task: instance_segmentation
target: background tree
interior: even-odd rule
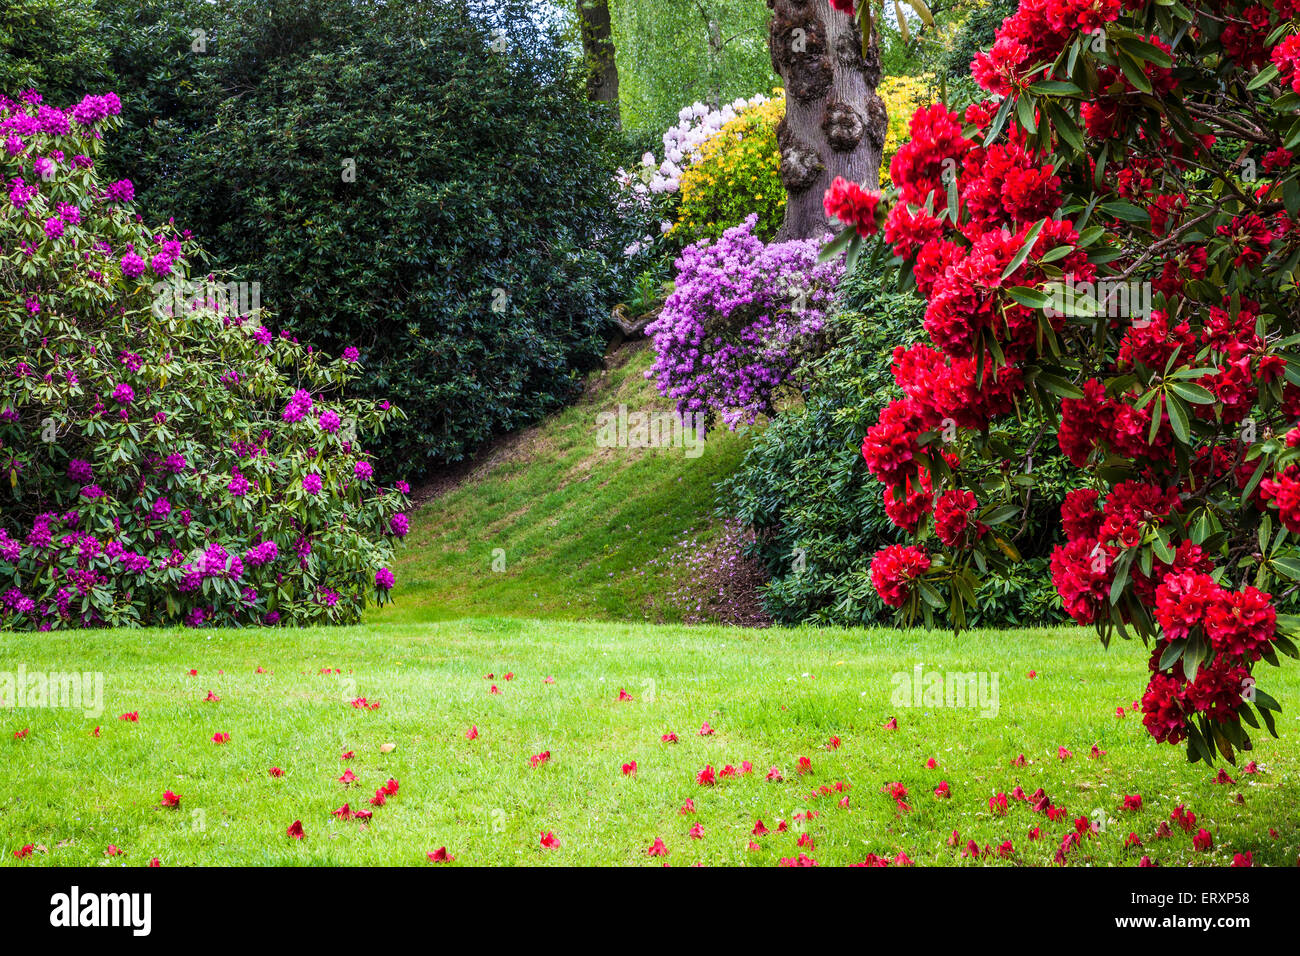
[[[528,424],[574,396],[582,375],[603,355],[627,229],[614,210],[613,173],[618,142],[613,124],[588,101],[582,66],[562,17],[541,18],[527,0],[504,0],[488,7],[473,0],[427,0],[394,7],[360,0],[232,0],[219,6],[193,0],[100,0],[113,66],[123,79],[125,127],[105,160],[117,175],[133,179],[141,202],[201,237],[215,261],[261,287],[262,304],[276,313],[275,328],[332,351],[353,344],[363,352],[360,394],[397,401],[410,415],[405,427],[389,431],[375,450],[413,478],[470,452],[497,434]]]
[[[618,51],[620,90],[624,128],[645,133],[646,145],[652,145],[667,127],[675,123],[680,109],[697,101],[715,105],[770,92],[779,80],[771,70],[766,43],[767,10],[758,0],[616,0],[612,7],[612,28]]]
[[[875,90],[881,78],[879,47],[874,29],[869,25],[861,31],[852,16],[832,7],[829,0],[768,0],[773,13],[768,35],[772,66],[783,79],[786,91],[786,115],[778,130],[782,180],[787,190],[786,218],[778,239],[803,238],[824,234],[829,227],[822,197],[836,176],[876,188],[887,126],[886,110]]]
[[[619,77],[608,0],[577,0],[577,12],[587,72],[588,97],[593,101],[611,105],[617,123],[619,115]]]

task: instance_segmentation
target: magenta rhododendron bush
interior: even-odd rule
[[[393,585],[392,543],[407,531],[405,485],[382,486],[358,436],[380,432],[401,414],[385,402],[344,402],[339,394],[355,373],[353,349],[337,360],[271,332],[220,279],[196,271],[201,253],[189,237],[170,225],[151,229],[133,207],[130,181],[102,182],[97,169],[102,135],[116,127],[120,104],[115,96],[91,96],[67,110],[52,108],[31,92],[19,103],[0,98],[0,524],[0,627],[18,629],[177,623],[223,625],[355,622],[367,603],[382,602]]]
[[[1140,702],[1145,726],[1157,741],[1186,744],[1191,759],[1234,758],[1262,723],[1272,733],[1279,705],[1257,682],[1257,663],[1296,655],[1293,618],[1278,613],[1300,586],[1300,326],[1295,271],[1300,259],[1300,179],[1293,152],[1300,148],[1300,3],[1216,3],[1191,7],[1173,0],[1024,0],[972,68],[988,98],[957,114],[940,103],[918,111],[889,171],[896,188],[879,200],[842,181],[827,192],[826,210],[848,226],[823,254],[894,256],[927,304],[923,322],[931,343],[894,351],[894,376],[901,393],[866,434],[862,451],[871,473],[887,486],[894,523],[915,533],[915,542],[884,547],[874,558],[871,577],[880,597],[908,619],[945,607],[959,624],[982,576],[1017,558],[1015,529],[1035,489],[1034,457],[1013,461],[1001,426],[1016,415],[1041,422],[1039,446],[1055,441],[1078,470],[1078,485],[1061,508],[1065,542],[1052,555],[1052,577],[1067,613],[1103,638],[1138,636],[1150,649],[1150,679]]]

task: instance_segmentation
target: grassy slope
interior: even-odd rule
[[[708,518],[715,501],[714,484],[735,469],[747,439],[723,430],[711,435],[702,456],[689,460],[680,449],[599,448],[596,444],[597,415],[625,403],[631,411],[672,409],[643,376],[653,354],[643,346],[623,365],[590,381],[587,396],[520,437],[505,455],[494,456],[465,482],[420,510],[395,569],[399,582],[396,604],[371,617],[373,621],[396,622],[489,615],[638,620],[662,616],[672,621],[673,612],[648,613],[647,601],[672,591],[678,581],[670,565],[649,565],[683,537],[695,535],[705,542],[716,532]],[[505,571],[492,571],[494,548],[504,550]]]
[[[903,850],[917,863],[971,864],[946,844],[953,829],[983,845],[1013,842],[1012,864],[1047,864],[1074,817],[1104,811],[1108,829],[1070,857],[1072,863],[1133,864],[1139,854],[1121,846],[1132,829],[1162,865],[1224,863],[1234,851],[1253,850],[1258,863],[1292,865],[1300,851],[1300,807],[1293,798],[1300,776],[1300,669],[1268,672],[1264,686],[1283,703],[1282,742],[1261,739],[1253,756],[1264,770],[1231,786],[1213,785],[1204,766],[1188,768],[1177,750],[1153,744],[1135,716],[1112,716],[1143,685],[1144,655],[1125,644],[1106,652],[1083,630],[966,633],[752,630],[484,619],[430,624],[268,631],[10,634],[0,646],[0,669],[104,670],[106,712],[98,719],[63,710],[0,711],[0,865],[95,865],[111,842],[124,850],[126,864],[247,863],[424,863],[424,853],[444,845],[464,864],[654,864],[644,852],[657,835],[665,839],[671,864],[769,864],[798,854],[795,830],[760,838],[757,853],[744,849],[756,817],[771,827],[806,808],[821,811],[807,826],[816,844],[808,853],[825,866]],[[999,715],[988,720],[972,709],[894,707],[890,676],[920,662],[928,669],[999,671]],[[1070,814],[1054,824],[1015,801],[1005,819],[990,814],[987,797],[1020,784],[1027,793],[1040,786]],[[1196,854],[1184,832],[1155,841],[1154,829],[1183,801],[1215,836],[1215,851]],[[357,808],[391,775],[402,787],[367,827],[329,816],[345,800]],[[695,784],[697,770],[752,761],[756,773],[708,788]],[[881,788],[894,780],[907,785],[912,811],[900,815]],[[850,808],[807,792],[839,781],[849,784]],[[342,750],[351,748],[361,787],[344,792]],[[563,848],[544,852],[537,844],[540,830],[554,830]],[[1128,792],[1144,796],[1139,814],[1117,810]],[[11,851],[28,842],[49,849],[18,862]],[[182,796],[179,811],[156,805],[167,787]],[[382,703],[374,712],[348,706],[354,694]],[[930,792],[941,779],[950,782],[953,798],[937,801]],[[300,818],[307,840],[290,841],[284,829]],[[547,750],[551,762],[531,770],[528,756]],[[763,781],[769,766],[783,768],[785,783]],[[811,775],[795,775],[799,756],[811,757]],[[697,802],[696,816],[677,814],[688,796]],[[218,730],[233,735],[224,747],[210,742]],[[1008,761],[1022,751],[1030,763],[1017,770]],[[1101,760],[1087,758],[1093,742],[1108,752]],[[138,724],[116,719],[127,710],[139,710]],[[634,759],[639,771],[624,778],[620,765]],[[709,738],[695,732],[707,720],[718,732]],[[659,742],[666,730],[680,735],[675,746]],[[832,734],[843,740],[840,750],[823,749]],[[687,838],[696,821],[705,838]],[[617,702],[620,687],[636,700]],[[1025,838],[1036,824],[1044,838]],[[472,723],[482,736],[464,739]]]

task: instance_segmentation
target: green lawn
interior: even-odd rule
[[[589,378],[586,396],[511,442],[509,450],[413,516],[412,530],[394,568],[399,582],[396,603],[374,616],[375,621],[398,623],[488,615],[615,620],[681,620],[680,609],[653,600],[674,592],[684,577],[669,557],[681,540],[694,539],[703,548],[720,532],[711,516],[716,500],[715,484],[735,470],[749,438],[722,428],[710,434],[702,454],[691,459],[679,448],[602,448],[597,446],[597,416],[625,404],[630,411],[667,411],[674,407],[643,377],[653,353],[644,347],[619,353],[625,364]]]
[[[1253,755],[1262,772],[1216,786],[1204,765],[1188,766],[1177,749],[1153,744],[1136,715],[1114,716],[1142,687],[1146,658],[1131,644],[1105,651],[1083,630],[943,633],[756,630],[497,619],[293,631],[133,631],[4,635],[0,671],[102,671],[105,688],[103,716],[51,709],[0,710],[0,859],[5,865],[188,864],[423,864],[426,852],[445,846],[463,864],[657,864],[645,851],[660,836],[671,863],[771,865],[802,850],[825,866],[904,852],[918,864],[973,864],[946,842],[953,829],[982,846],[1012,841],[1011,865],[1049,864],[1073,818],[1100,813],[1107,827],[1070,854],[1070,864],[1135,864],[1140,854],[1122,845],[1134,830],[1158,864],[1226,864],[1234,852],[1252,850],[1259,864],[1293,865],[1300,850],[1300,669],[1268,670],[1262,685],[1283,703],[1282,740],[1260,739]],[[998,715],[984,718],[976,708],[895,706],[892,676],[919,663],[928,671],[998,671]],[[992,815],[987,798],[1020,784],[1026,793],[1040,787],[1069,814],[1054,823],[1014,799],[1005,818]],[[1182,829],[1159,841],[1153,834],[1177,803],[1185,803],[1216,839],[1211,852],[1196,852]],[[366,824],[330,816],[345,801],[357,809],[391,776],[401,788]],[[753,774],[701,787],[697,771],[752,762]],[[883,786],[905,784],[911,811],[900,813]],[[847,783],[848,808],[811,790]],[[745,848],[757,818],[775,831]],[[1125,794],[1142,794],[1140,813],[1119,810]],[[167,788],[181,796],[178,810],[158,805]],[[561,848],[540,849],[539,832],[553,831]],[[812,848],[796,845],[803,810]],[[27,843],[46,848],[19,861],[12,852]],[[301,819],[306,839],[290,840],[284,830]],[[359,784],[347,790],[336,779],[350,767]],[[381,704],[375,711],[351,707],[354,696]],[[528,757],[550,750],[550,761],[533,770]],[[938,800],[931,791],[944,779],[952,799]],[[784,771],[783,783],[763,779],[772,765]],[[796,773],[800,756],[811,758],[811,773]],[[695,800],[695,815],[678,814],[687,797]],[[125,852],[111,862],[103,855],[111,843]],[[706,720],[717,733],[697,735]],[[137,710],[137,724],[117,719]],[[1088,758],[1094,742],[1107,754]],[[696,822],[704,838],[687,837]]]

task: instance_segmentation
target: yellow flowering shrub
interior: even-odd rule
[[[759,215],[754,234],[765,242],[772,239],[784,219],[785,190],[780,178],[776,128],[784,115],[783,91],[777,90],[772,98],[762,105],[745,110],[701,145],[701,158],[683,172],[680,182],[680,200],[676,222],[668,235],[682,247],[704,238],[714,239],[752,214]]]
[[[774,237],[783,220],[786,193],[779,174],[780,157],[777,145],[776,127],[784,116],[784,92],[778,88],[771,99],[757,107],[747,109],[702,144],[700,159],[685,169],[680,180],[680,200],[676,221],[668,235],[681,247],[705,238],[714,239],[755,212],[759,216],[754,235],[767,242]],[[908,121],[917,108],[933,101],[929,75],[886,77],[877,90],[888,112],[888,127],[880,175],[882,188],[889,185],[888,166],[898,148],[908,137]]]
[[[917,108],[928,105],[935,100],[930,85],[933,77],[926,74],[919,76],[890,76],[882,79],[877,91],[887,109],[888,125],[880,175],[880,184],[882,189],[889,185],[889,165],[898,148],[908,139],[908,125],[911,117]]]

